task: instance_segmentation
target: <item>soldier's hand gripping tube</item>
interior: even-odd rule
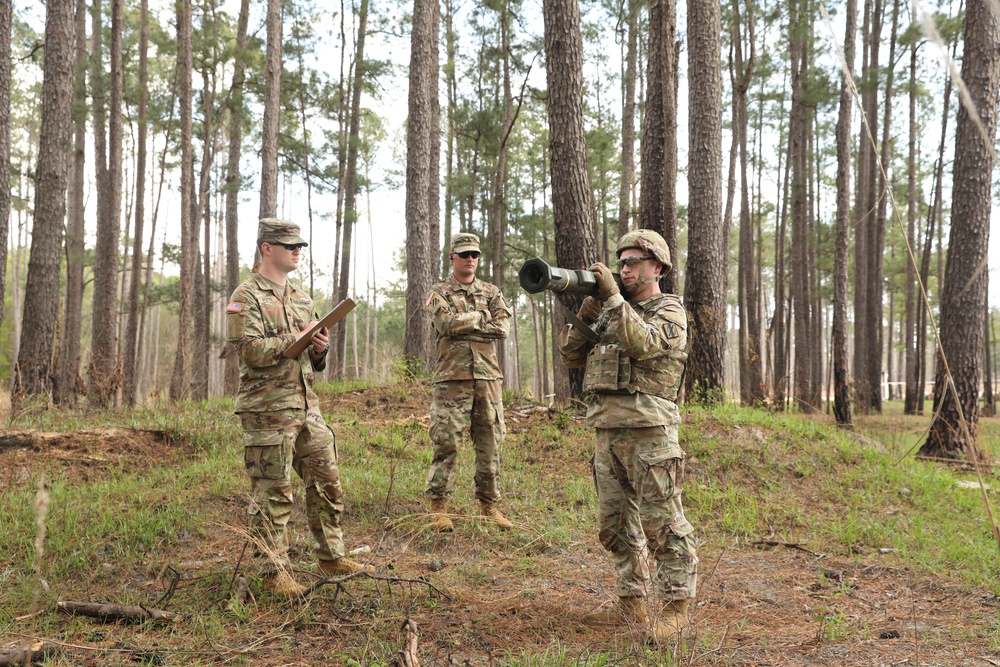
[[[540,258],[532,258],[524,262],[518,273],[520,285],[526,291],[533,294],[547,290],[561,292],[572,292],[596,297],[599,293],[596,278],[593,272],[582,269],[577,270],[560,268],[551,266]],[[614,273],[615,279],[621,289],[621,280],[619,274]]]

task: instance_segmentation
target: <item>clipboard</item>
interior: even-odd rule
[[[283,355],[287,358],[293,359],[298,357],[311,343],[311,339],[317,332],[323,328],[329,328],[344,318],[349,312],[355,308],[356,304],[351,298],[346,298],[338,304],[318,322],[306,331],[302,332],[293,344],[283,351]]]

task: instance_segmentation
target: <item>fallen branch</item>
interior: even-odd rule
[[[326,585],[331,584],[338,585],[351,579],[363,576],[380,581],[385,581],[391,583],[413,583],[425,585],[431,590],[437,593],[450,601],[452,598],[446,593],[439,589],[431,583],[423,578],[413,579],[376,575],[365,572],[358,572],[338,577],[325,577],[317,581],[308,587],[302,594],[303,598],[309,597],[312,593]]]
[[[914,456],[914,460],[926,461],[944,463],[949,465],[971,469],[975,467],[974,463],[968,460],[929,456],[919,454]],[[979,464],[985,468],[992,468],[995,464],[982,462]]]
[[[417,623],[407,616],[403,623],[403,628],[406,632],[406,638],[404,648],[400,649],[388,663],[389,667],[420,667],[420,663],[418,651],[418,641],[419,637]]]
[[[58,601],[57,606],[59,611],[73,615],[80,615],[92,617],[107,621],[116,621],[121,620],[134,621],[172,622],[181,619],[183,615],[152,608],[137,606],[116,605],[75,601]]]
[[[0,667],[14,667],[41,662],[47,658],[60,652],[60,645],[44,640],[38,640],[30,644],[16,644],[0,649]]]
[[[758,540],[749,543],[752,545],[775,546],[781,546],[802,551],[817,558],[825,558],[824,554],[817,553],[798,543],[792,543],[773,540]]]

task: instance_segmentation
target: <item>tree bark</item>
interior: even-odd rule
[[[811,355],[819,351],[810,351],[811,343],[809,334],[811,325],[809,294],[808,239],[807,234],[808,220],[807,182],[808,176],[808,134],[809,114],[803,99],[803,89],[808,63],[801,2],[793,2],[789,24],[789,51],[791,63],[791,83],[792,105],[789,128],[791,184],[791,224],[792,230],[791,306],[794,325],[794,363],[793,396],[799,410],[804,413],[813,413],[817,407],[812,404],[810,388],[812,375]]]
[[[10,145],[11,125],[10,121],[11,57],[12,2],[0,3],[0,269],[0,295],[6,295],[6,274],[8,241],[12,202],[11,198]],[[4,299],[0,299],[0,326],[4,317]]]
[[[35,215],[24,302],[24,313],[14,386],[12,395],[50,395],[52,388],[52,359],[59,305],[60,254],[66,205],[68,158],[70,151],[71,106],[73,93],[74,13],[73,0],[49,0],[46,4],[45,51],[42,91],[42,105],[35,193]]]
[[[741,184],[741,205],[740,212],[738,286],[738,305],[740,324],[739,341],[740,396],[743,405],[762,405],[764,400],[761,356],[758,347],[760,328],[758,286],[755,269],[755,248],[754,231],[751,219],[747,162],[747,135],[748,125],[746,97],[755,66],[756,54],[754,20],[751,4],[746,3],[749,56],[747,62],[743,62],[743,41],[739,0],[732,0],[733,47],[736,71],[741,80],[734,83],[734,131],[739,132]]]
[[[597,257],[598,249],[594,231],[594,201],[589,181],[583,107],[583,48],[578,0],[543,0],[546,57],[546,75],[549,97],[548,102],[549,140],[556,261],[560,267],[576,267],[589,265]],[[582,395],[583,369],[569,369],[569,393],[560,394],[557,386],[557,400],[563,402]],[[580,295],[562,294],[563,305],[575,312],[584,299]],[[561,324],[562,315],[559,311],[555,320]]]
[[[492,282],[503,292],[504,286],[504,273],[503,254],[506,226],[504,200],[506,184],[506,171],[508,148],[508,140],[515,121],[515,110],[512,97],[510,75],[510,54],[509,25],[510,21],[508,3],[504,1],[500,14],[503,101],[504,117],[501,129],[501,137],[496,170],[494,177],[490,215],[491,257]],[[507,386],[519,386],[516,377],[510,378],[508,363],[508,340],[497,341],[498,363],[508,381]],[[515,330],[512,340],[517,341]],[[508,380],[513,379],[513,384]]]
[[[916,336],[917,308],[922,306],[922,302],[918,303],[915,284],[917,273],[915,258],[917,250],[916,243],[916,221],[917,213],[916,190],[916,165],[917,157],[916,144],[917,138],[916,105],[917,94],[916,83],[917,51],[919,44],[915,39],[910,48],[909,109],[908,134],[907,185],[907,240],[908,250],[906,272],[905,296],[906,300],[904,334],[905,372],[904,414],[916,415],[917,406],[919,367]],[[916,23],[916,10],[914,6],[911,16],[911,23]]]
[[[145,172],[147,161],[147,100],[148,18],[148,0],[142,0],[140,8],[138,129],[136,167],[135,196],[135,224],[129,295],[129,307],[124,345],[123,398],[127,405],[132,406],[136,405],[136,378],[139,323],[139,296],[143,254],[142,242],[145,211]]]
[[[685,377],[686,396],[713,403],[724,399],[724,351],[726,328],[726,296],[725,292],[727,244],[722,236],[721,93],[721,7],[715,4],[688,0],[689,86],[689,165],[697,165],[697,169],[689,169],[689,228],[685,291],[685,304],[689,312],[689,355]]]
[[[850,86],[854,74],[853,65],[854,61],[857,6],[856,0],[848,0],[845,16],[844,54],[848,69],[842,72],[838,122],[836,128],[838,165],[837,174],[837,201],[835,251],[832,343],[833,353],[834,400],[833,414],[838,425],[849,428],[852,424],[847,341],[848,260],[850,229],[850,188],[852,101]]]
[[[266,46],[264,104],[261,146],[261,158],[262,162],[259,210],[259,218],[277,217],[278,149],[278,138],[280,123],[282,57],[282,0],[267,0],[266,30],[267,40]]]
[[[429,194],[436,191],[428,166],[435,152],[431,145],[440,139],[434,132],[437,122],[433,117],[437,109],[438,73],[438,33],[439,9],[438,0],[415,0],[411,41],[411,56],[409,72],[409,108],[407,125],[406,248],[407,287],[406,296],[406,333],[404,353],[412,369],[422,372],[428,368],[433,352],[433,340],[430,319],[423,304],[436,277],[435,264],[436,242],[430,238],[430,217],[433,209]]]
[[[640,193],[640,227],[656,230],[667,242],[675,268],[677,264],[676,217],[677,138],[676,134],[677,112],[677,91],[676,87],[677,57],[674,40],[676,32],[676,0],[651,0],[649,12],[649,30],[647,55],[646,102],[641,149],[642,187]],[[676,293],[679,286],[676,270],[665,272],[661,278],[661,290],[668,293]]]
[[[240,283],[238,233],[239,223],[238,208],[242,177],[240,171],[240,159],[244,118],[243,99],[243,88],[245,84],[245,65],[244,61],[248,38],[249,0],[241,0],[237,37],[237,51],[234,57],[233,70],[233,81],[227,105],[229,112],[229,142],[226,173],[225,196],[226,242],[226,271],[227,295],[233,293]],[[239,380],[238,357],[229,350],[225,360],[225,393],[234,395],[238,389]]]
[[[191,345],[193,279],[196,266],[195,245],[198,241],[195,231],[196,224],[193,213],[194,180],[192,138],[193,129],[192,84],[193,55],[192,50],[192,0],[177,0],[178,59],[179,74],[178,78],[181,134],[181,202],[180,206],[181,236],[180,294],[177,345],[169,392],[171,400],[178,401],[185,400],[190,394],[190,365],[189,360]]]
[[[977,446],[976,437],[979,413],[978,398],[982,369],[983,328],[980,314],[985,311],[988,285],[987,254],[991,205],[992,145],[995,141],[1000,75],[1000,21],[987,0],[971,0],[967,3],[961,76],[967,87],[970,99],[964,101],[957,114],[951,226],[949,236],[947,264],[941,295],[940,335],[941,343],[935,375],[934,405],[936,414],[927,439],[919,453],[928,456],[981,460],[989,454]],[[978,112],[981,129],[968,111],[969,102]]]
[[[342,301],[348,297],[349,292],[353,230],[357,222],[358,168],[358,153],[361,141],[360,132],[360,99],[365,68],[364,49],[369,2],[362,0],[359,13],[350,116],[347,162],[344,186],[344,224],[340,266],[340,277],[338,283],[338,301]],[[346,357],[346,336],[348,321],[344,319],[336,325],[335,338],[336,353],[334,371],[338,378],[342,378]]]
[[[625,3],[626,11],[627,49],[625,57],[625,65],[623,89],[622,126],[621,132],[622,140],[622,165],[619,192],[619,204],[617,234],[619,238],[629,231],[631,214],[631,195],[635,174],[634,154],[635,148],[635,111],[636,57],[638,25],[638,0],[629,0]]]

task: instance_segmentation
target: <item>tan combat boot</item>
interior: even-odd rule
[[[263,588],[275,596],[287,599],[294,599],[302,597],[307,588],[296,582],[292,576],[286,572],[280,571],[263,577]]]
[[[439,532],[452,532],[454,529],[453,523],[448,516],[446,506],[447,502],[447,498],[436,498],[431,500],[431,520],[428,527]]]
[[[500,513],[495,503],[481,500],[480,503],[481,505],[482,515],[494,522],[501,530],[511,530],[514,524]]]
[[[658,617],[654,622],[650,638],[656,643],[672,642],[679,633],[688,627],[689,623],[688,617],[689,599],[673,601],[664,606]]]
[[[614,606],[602,608],[583,616],[583,623],[590,626],[611,625],[624,625],[643,624],[648,621],[648,616],[645,597],[620,597]]]
[[[370,565],[363,565],[344,557],[331,561],[319,561],[319,567],[322,572],[329,576],[341,576],[363,572],[370,574],[374,573],[374,568]]]

